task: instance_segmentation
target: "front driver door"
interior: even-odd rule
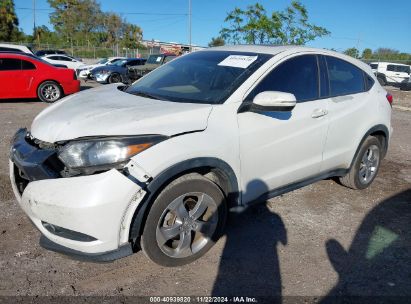
[[[250,101],[259,93],[265,91],[278,91],[291,93],[296,96],[297,104],[291,112],[266,112],[262,113],[244,112],[238,114],[238,119],[240,143],[242,199],[245,204],[259,197],[268,191],[300,181],[319,174],[322,158],[323,149],[328,125],[327,115],[327,103],[320,96],[320,83],[318,59],[316,55],[300,55],[282,62],[260,81],[247,97],[246,102]]]

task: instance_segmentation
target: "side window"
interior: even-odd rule
[[[292,58],[282,63],[278,66],[265,77],[249,95],[246,100],[251,102],[258,93],[266,91],[280,91],[294,94],[298,102],[300,102],[317,99],[319,98],[319,92],[318,67],[316,55],[304,55]]]
[[[0,47],[0,51],[13,52],[17,52],[21,53],[23,52],[19,49],[6,47]]]
[[[0,58],[0,71],[6,71],[17,70],[21,70],[21,60],[17,59],[6,58],[2,58],[1,60]]]
[[[393,65],[387,65],[387,71],[395,71],[395,66]]]
[[[72,61],[72,59],[64,56],[55,56],[59,59],[57,60],[64,61]]]
[[[363,71],[350,63],[340,59],[333,57],[327,56],[326,59],[327,63],[330,86],[330,95],[332,96],[345,95],[357,93],[364,91],[364,84]]]
[[[51,56],[47,58],[50,58],[48,59],[55,60],[60,60],[60,57],[58,56]]]
[[[24,60],[22,60],[22,70],[35,70],[36,68],[34,64],[28,61]]]

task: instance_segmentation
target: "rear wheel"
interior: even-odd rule
[[[53,103],[58,100],[63,96],[63,92],[60,86],[56,82],[52,81],[46,81],[42,83],[41,83],[37,90],[37,95],[40,100],[47,103]]]
[[[360,149],[349,172],[346,176],[340,178],[340,182],[344,185],[350,188],[355,189],[365,189],[372,183],[378,172],[381,160],[382,152],[381,143],[376,137],[370,136],[365,140]]]
[[[156,263],[165,266],[177,266],[189,263],[197,259],[207,252],[219,238],[224,227],[226,215],[226,207],[224,195],[218,186],[211,181],[199,174],[193,173],[181,177],[172,182],[162,191],[154,202],[149,212],[142,236],[141,244],[145,254]]]

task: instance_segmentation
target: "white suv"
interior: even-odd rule
[[[406,80],[411,76],[411,70],[409,65],[395,63],[383,62],[371,62],[370,65],[372,70],[376,76],[378,81],[381,85],[385,85],[389,84],[394,85],[399,85]]]
[[[50,106],[35,118],[30,131],[23,129],[17,132],[12,142],[10,172],[13,189],[21,206],[42,234],[40,243],[43,247],[77,257],[99,260],[110,260],[133,254],[139,247],[156,263],[172,266],[188,263],[203,255],[222,234],[228,210],[241,211],[252,204],[331,176],[337,176],[345,186],[361,190],[371,184],[386,153],[391,132],[391,97],[378,83],[369,66],[348,56],[325,50],[291,46],[226,46],[195,52],[178,58],[160,67],[129,86],[114,84],[71,95]]]

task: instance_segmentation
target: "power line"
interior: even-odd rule
[[[186,16],[189,14],[187,13],[157,13],[139,12],[117,12],[118,14],[131,15],[149,15],[168,16]],[[53,9],[49,8],[36,8],[37,11],[54,11]],[[33,10],[33,8],[27,7],[19,7],[15,9],[18,10]]]

